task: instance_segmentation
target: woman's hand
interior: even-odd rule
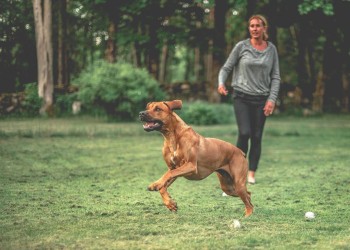
[[[271,101],[267,101],[263,110],[264,110],[264,112],[265,116],[269,116],[272,115],[273,112],[275,107],[275,103]]]
[[[225,87],[226,86],[220,85],[218,88],[218,92],[222,95],[226,96],[228,93],[228,92]]]

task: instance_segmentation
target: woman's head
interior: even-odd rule
[[[268,41],[268,36],[267,31],[268,25],[267,21],[265,17],[261,15],[254,15],[250,17],[248,23],[249,31],[252,38],[259,37],[257,36],[262,36],[262,39],[266,41],[267,39]]]

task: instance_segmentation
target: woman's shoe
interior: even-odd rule
[[[254,185],[255,183],[255,172],[250,170],[249,169],[248,176],[248,183]]]
[[[252,185],[256,184],[255,183],[255,178],[253,177],[248,176],[248,183]]]

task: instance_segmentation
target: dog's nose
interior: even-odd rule
[[[141,118],[145,116],[146,114],[146,112],[145,111],[141,111],[139,114],[140,119]]]

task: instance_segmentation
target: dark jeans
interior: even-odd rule
[[[259,163],[261,152],[263,131],[266,119],[263,109],[264,108],[267,97],[263,96],[254,96],[235,91],[233,95],[233,102],[237,125],[238,125],[238,134],[237,147],[241,149],[247,155],[250,140],[250,147],[248,156],[249,164],[249,170],[256,171]]]

